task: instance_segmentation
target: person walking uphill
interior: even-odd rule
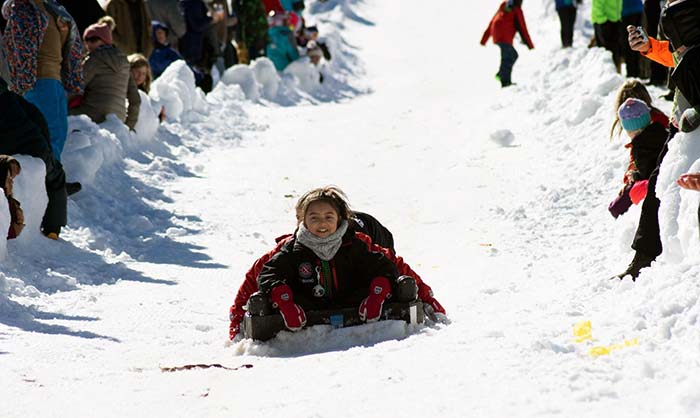
[[[493,38],[493,42],[498,45],[501,51],[501,61],[499,71],[495,77],[501,82],[502,87],[510,86],[512,83],[511,77],[512,69],[518,57],[517,52],[513,46],[513,42],[516,32],[519,33],[523,41],[532,50],[534,46],[528,32],[523,13],[521,9],[522,0],[508,0],[501,3],[498,10],[490,22],[481,39],[481,45],[485,45],[489,38]]]

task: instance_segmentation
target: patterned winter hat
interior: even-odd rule
[[[644,101],[633,98],[629,98],[618,108],[618,115],[623,128],[627,131],[633,131],[642,129],[651,124],[650,109]]]

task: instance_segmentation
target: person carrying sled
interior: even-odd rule
[[[522,41],[531,49],[535,48],[528,32],[523,13],[521,8],[522,0],[508,0],[501,3],[498,10],[491,20],[483,35],[480,43],[485,46],[489,38],[493,38],[493,42],[500,48],[501,54],[501,61],[499,70],[496,77],[501,83],[502,87],[506,87],[512,85],[511,75],[514,64],[518,58],[518,54],[513,45],[513,40],[517,31],[521,35]]]

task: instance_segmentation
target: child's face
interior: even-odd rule
[[[304,217],[304,224],[309,231],[314,235],[321,238],[327,237],[336,232],[338,223],[338,215],[334,207],[329,203],[322,201],[318,201],[310,204]]]
[[[155,34],[156,39],[159,44],[164,45],[167,43],[167,34],[165,30],[161,29],[156,29]]]
[[[146,80],[148,73],[148,69],[144,66],[140,67],[132,68],[131,71],[132,76],[137,86],[141,86]]]

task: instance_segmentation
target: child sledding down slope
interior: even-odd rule
[[[270,295],[272,302],[278,305],[288,328],[297,329],[302,328],[305,317],[304,310],[331,307],[359,307],[360,315],[367,321],[378,319],[384,301],[388,296],[397,272],[414,277],[419,289],[419,296],[430,312],[444,314],[444,308],[434,299],[430,287],[424,284],[403,260],[388,249],[373,244],[371,238],[355,229],[371,233],[381,229],[386,231],[378,236],[386,242],[393,243],[391,239],[385,239],[391,234],[375,219],[365,214],[353,218],[341,190],[331,187],[312,190],[301,197],[297,205],[297,216],[299,227],[295,234],[281,237],[274,249],[256,261],[246,275],[246,279],[239,289],[230,312],[231,319],[230,334],[231,340],[237,335],[244,311],[242,307],[252,293],[258,290],[256,277],[260,283],[260,289]],[[328,242],[329,250],[319,249],[319,240]],[[307,243],[308,234],[313,235],[315,243]]]
[[[501,49],[501,61],[499,70],[496,76],[501,82],[502,87],[506,87],[512,84],[511,77],[512,69],[518,57],[517,52],[513,46],[513,42],[516,32],[519,33],[523,41],[532,50],[534,46],[528,32],[523,13],[521,8],[522,0],[508,0],[501,3],[498,10],[490,22],[481,39],[481,45],[486,45],[489,37],[493,37],[493,42]]]

